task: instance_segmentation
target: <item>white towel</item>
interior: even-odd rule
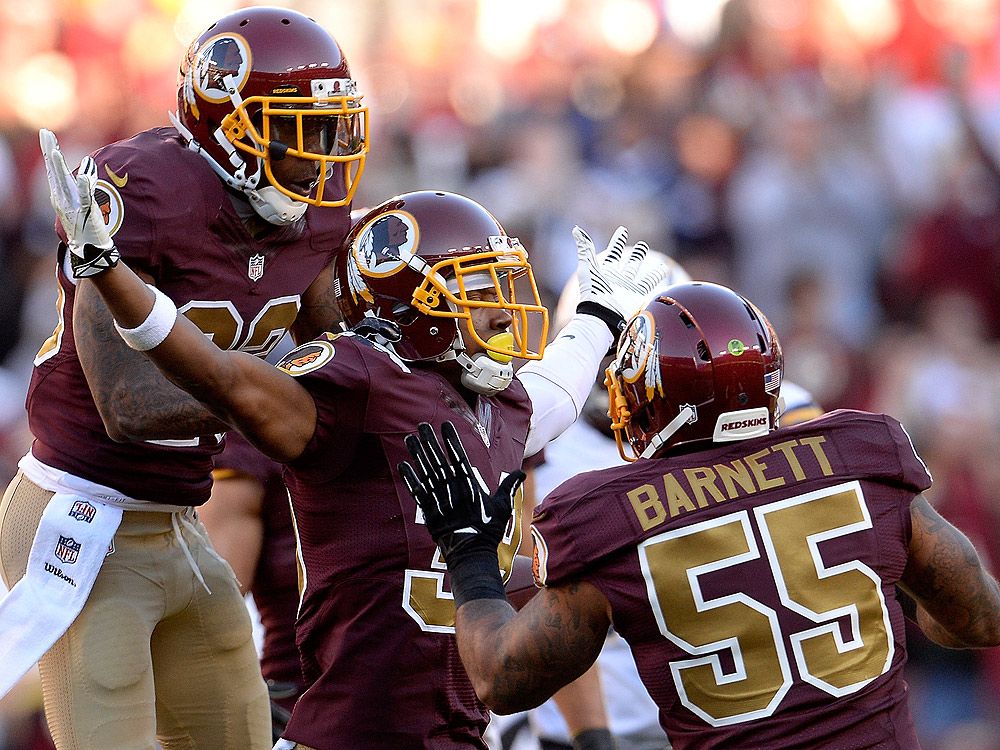
[[[56,493],[50,500],[42,516],[30,550],[26,573],[0,601],[0,699],[43,656],[71,625],[85,604],[122,518],[123,510],[80,495]]]

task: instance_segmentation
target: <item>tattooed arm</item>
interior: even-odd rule
[[[114,328],[112,315],[92,284],[78,284],[73,314],[75,339],[81,364],[96,405],[110,437],[117,441],[136,441],[152,439],[183,439],[223,432],[229,428],[195,399],[169,382],[151,361],[140,352],[129,349]]]
[[[219,349],[188,318],[168,309],[172,322],[169,332],[161,342],[144,353],[160,368],[169,380],[207,406],[220,419],[241,431],[261,452],[279,462],[287,462],[301,455],[315,431],[317,412],[313,398],[300,382],[262,360],[245,352]],[[125,328],[136,328],[154,314],[156,296],[125,263],[116,266],[81,281],[81,286],[93,285],[101,293],[114,317]]]
[[[975,548],[967,537],[934,510],[921,494],[911,504],[912,533],[907,564],[900,584],[918,603],[917,620],[922,630],[930,639],[941,645],[954,648],[970,648],[1000,645],[1000,588],[995,580],[984,568]]]
[[[505,714],[537,706],[564,685],[580,676],[593,664],[603,646],[610,624],[610,606],[605,596],[591,584],[573,582],[543,589],[517,614],[505,601],[496,599],[476,599],[459,606],[456,617],[456,634],[461,658],[481,700],[498,713]]]
[[[333,290],[333,267],[332,263],[324,268],[302,295],[302,307],[290,330],[297,345],[310,341],[326,331],[336,332],[340,330],[339,324],[342,319],[338,302]]]

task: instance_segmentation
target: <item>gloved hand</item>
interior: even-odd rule
[[[97,165],[90,156],[84,158],[78,170],[78,174],[75,178],[67,166],[54,133],[40,128],[39,135],[50,191],[50,201],[66,234],[72,271],[75,278],[82,278],[98,274],[118,264],[119,252],[113,243],[102,213],[96,203],[94,193],[97,181]]]
[[[504,478],[494,494],[486,495],[474,474],[465,449],[453,424],[445,421],[441,430],[448,456],[446,460],[431,424],[419,423],[417,434],[407,435],[405,443],[416,464],[416,468],[407,461],[401,462],[397,468],[404,482],[423,513],[426,526],[449,566],[462,556],[490,550],[494,558],[511,516],[514,496],[525,478],[524,472],[516,471]]]
[[[627,250],[628,232],[622,225],[615,231],[606,249],[597,256],[593,241],[584,230],[577,226],[572,230],[578,253],[578,266],[577,275],[580,288],[580,300],[577,306],[577,312],[598,317],[607,324],[614,337],[613,348],[617,346],[618,338],[625,328],[626,322],[636,313],[648,294],[666,277],[670,267],[661,259],[649,254],[647,244],[640,241]]]

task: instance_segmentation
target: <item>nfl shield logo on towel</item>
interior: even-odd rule
[[[56,558],[67,564],[74,564],[78,560],[81,544],[72,538],[65,537],[60,535],[55,551]]]
[[[249,260],[248,271],[248,275],[251,280],[255,282],[259,280],[262,276],[264,271],[264,263],[265,257],[261,254],[254,254]]]
[[[71,507],[69,516],[77,520],[82,521],[90,524],[96,515],[96,507],[87,501],[75,501]]]

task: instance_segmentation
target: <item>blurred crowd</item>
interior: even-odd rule
[[[823,405],[886,411],[904,422],[935,478],[930,500],[971,537],[997,573],[1000,557],[1000,95],[1000,0],[366,0],[304,0],[290,4],[325,24],[345,49],[371,112],[372,149],[356,208],[409,189],[440,188],[467,194],[488,206],[529,249],[542,292],[552,304],[576,266],[570,230],[577,222],[601,243],[619,224],[680,261],[693,277],[727,283],[756,301],[775,324],[785,348],[787,377],[811,390]],[[53,222],[37,140],[38,126],[55,129],[70,162],[101,145],[165,121],[174,104],[176,68],[186,45],[209,19],[238,4],[223,0],[0,0],[0,268],[0,480],[6,484],[29,443],[22,402],[35,352],[56,326]],[[944,651],[913,630],[910,645],[911,704],[925,750],[1000,750],[1000,653]],[[26,708],[39,700],[30,687],[0,704],[0,750],[33,750],[47,745]]]

